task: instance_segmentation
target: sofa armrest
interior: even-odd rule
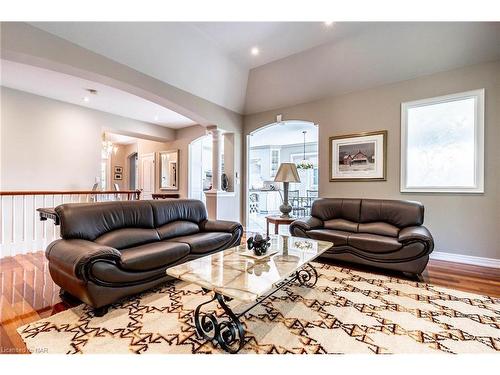
[[[87,276],[85,272],[86,267],[92,260],[99,259],[105,259],[120,260],[121,254],[117,249],[95,243],[90,241],[78,239],[67,240],[61,239],[53,242],[49,245],[46,251],[46,256],[50,264],[58,268],[62,271],[81,280],[87,280]]]
[[[231,233],[240,229],[242,230],[241,224],[232,221],[214,220],[206,220],[200,224],[201,231],[206,232],[226,232]]]
[[[399,233],[398,241],[403,244],[416,241],[424,242],[428,248],[429,252],[433,250],[434,244],[433,237],[427,228],[423,226],[413,226],[407,227],[402,229]]]
[[[293,235],[304,236],[306,232],[315,229],[319,228],[323,226],[323,221],[315,217],[311,216],[310,217],[294,220],[290,225],[290,233]]]

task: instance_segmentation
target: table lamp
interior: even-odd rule
[[[290,213],[292,210],[292,206],[288,203],[289,182],[297,183],[301,183],[295,163],[288,162],[286,163],[281,163],[278,170],[274,180],[276,182],[283,182],[284,188],[284,195],[283,204],[279,208],[282,214],[281,217],[284,218],[290,218]]]

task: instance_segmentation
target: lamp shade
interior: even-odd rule
[[[300,178],[295,164],[293,163],[281,163],[278,170],[274,180],[276,182],[286,182],[301,183]]]

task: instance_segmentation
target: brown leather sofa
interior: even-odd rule
[[[311,217],[294,221],[290,226],[291,235],[334,242],[334,246],[323,255],[324,257],[408,273],[418,275],[425,269],[434,246],[433,238],[428,230],[422,225],[424,220],[424,207],[420,202],[392,200],[358,199],[321,198],[314,201],[311,210]]]
[[[176,200],[125,201],[82,204],[64,204],[54,208],[60,220],[62,239],[51,242],[46,251],[51,276],[55,283],[61,287],[63,291],[94,307],[96,315],[103,315],[107,310],[107,306],[123,297],[143,291],[169,279],[165,272],[168,267],[232,247],[240,243],[243,230],[241,224],[235,222],[207,220],[205,205],[199,200],[175,199]]]

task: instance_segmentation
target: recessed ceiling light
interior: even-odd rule
[[[334,22],[332,21],[325,21],[324,23],[327,27],[331,27],[332,26]]]
[[[260,52],[258,48],[257,47],[253,47],[251,50],[251,54],[255,56],[259,55],[259,51]]]
[[[83,101],[85,102],[89,102],[90,98],[89,100],[89,97],[85,96],[84,98],[83,96]]]
[[[158,121],[159,120],[159,116],[157,114],[154,118],[155,121]]]

